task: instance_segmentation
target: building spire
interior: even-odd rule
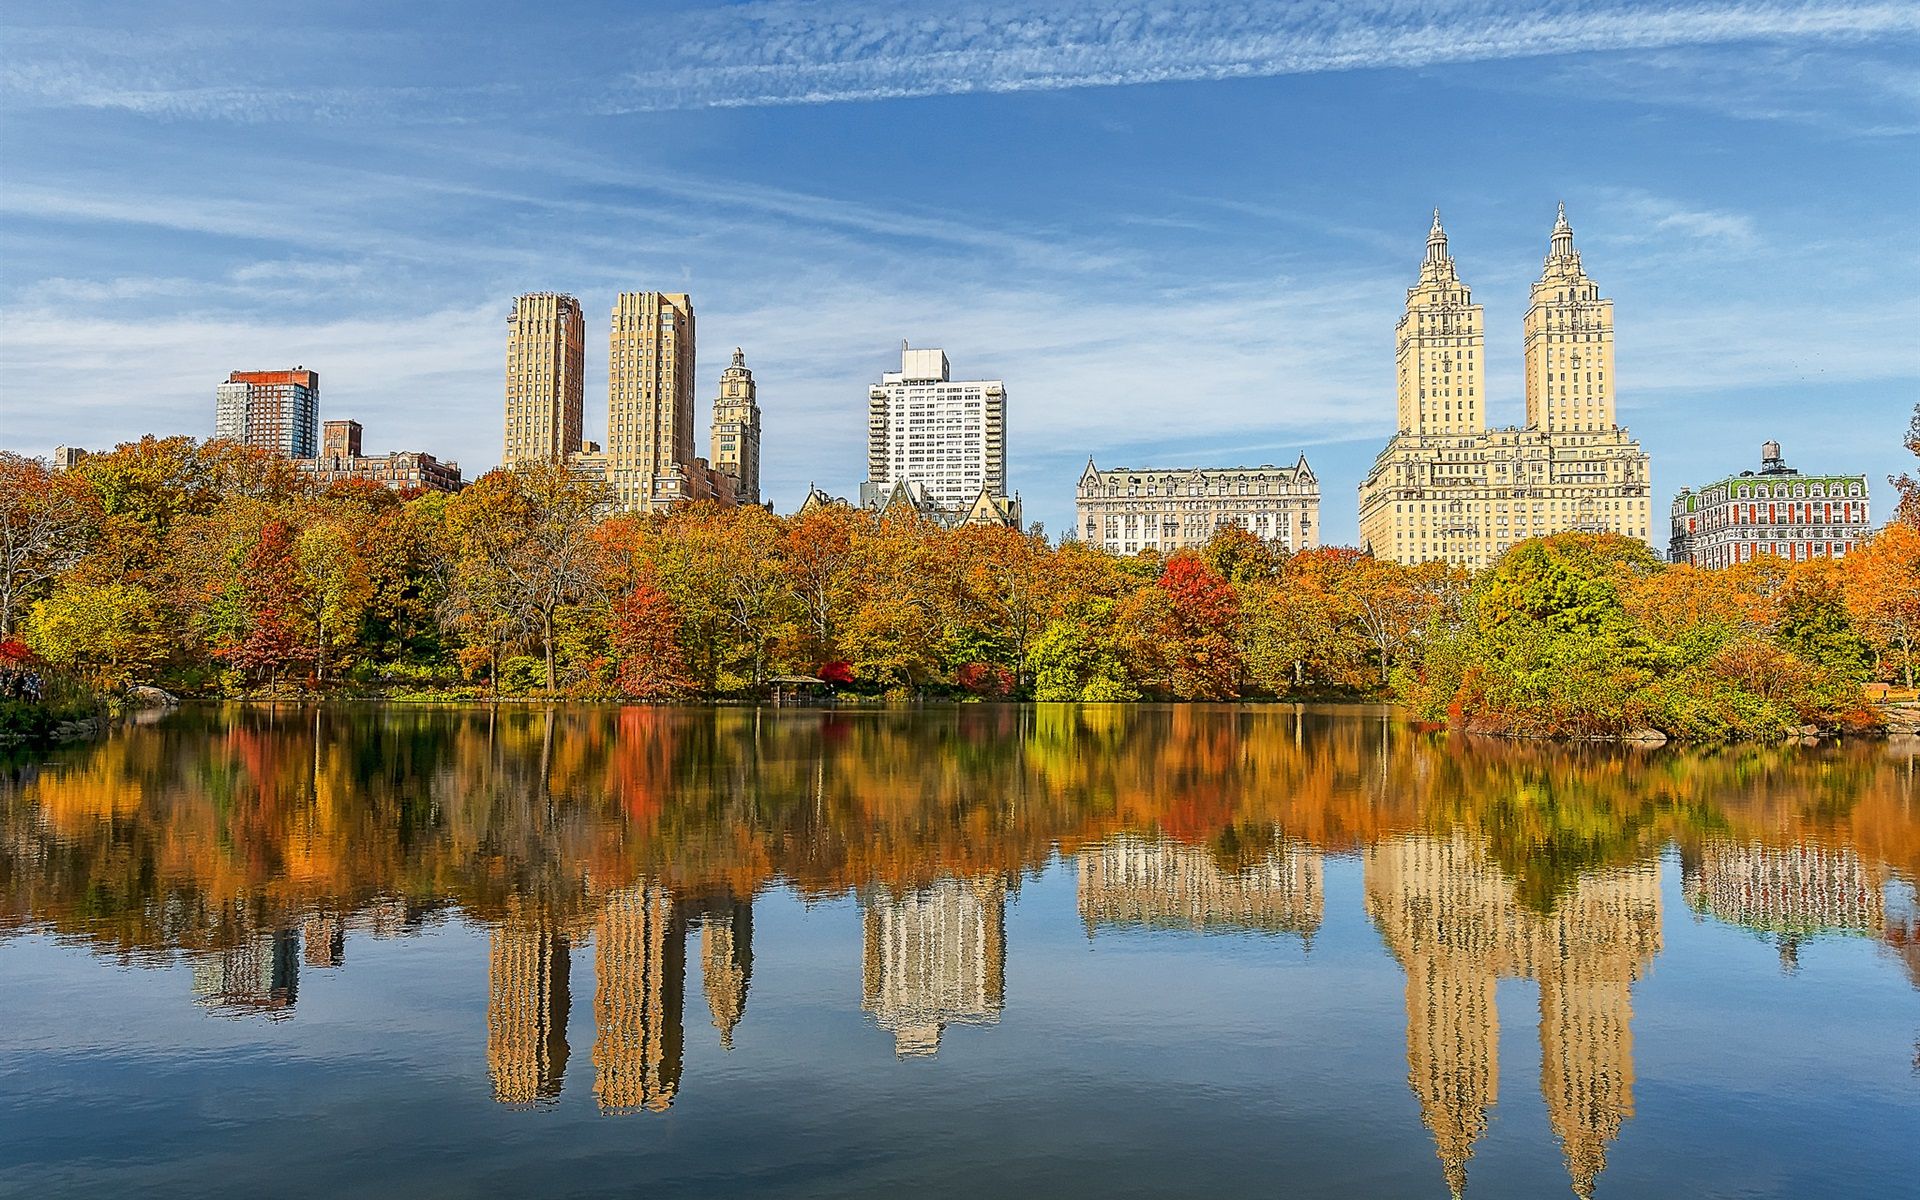
[[[1567,219],[1563,200],[1559,205],[1556,222],[1552,232],[1550,254],[1556,258],[1573,254],[1573,232]]]
[[[1441,261],[1448,259],[1447,238],[1441,222],[1440,210],[1436,206],[1432,226],[1429,232],[1427,261]]]
[[[742,349],[736,346],[733,351],[732,358],[732,366],[736,368],[740,368],[744,367],[744,355]]]

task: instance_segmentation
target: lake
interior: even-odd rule
[[[902,1196],[1868,1197],[1905,1194],[1920,1174],[1920,744],[1905,742],[1694,750],[1500,743],[1416,732],[1376,707],[975,705],[882,710],[341,706],[195,706],[97,741],[0,759],[0,1195],[403,1195]]]

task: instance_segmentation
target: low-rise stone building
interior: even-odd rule
[[[1124,555],[1146,550],[1166,552],[1203,545],[1221,528],[1236,526],[1294,552],[1319,546],[1319,483],[1303,454],[1293,466],[1159,469],[1098,468],[1090,457],[1076,490],[1076,535],[1084,542]]]

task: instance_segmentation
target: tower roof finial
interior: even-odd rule
[[[1440,211],[1436,206],[1434,213],[1434,217],[1429,236],[1427,257],[1428,261],[1440,261],[1448,258],[1447,237],[1441,222]]]
[[[1573,254],[1573,232],[1566,216],[1564,200],[1558,206],[1556,222],[1552,231],[1550,255],[1555,256],[1567,256]]]

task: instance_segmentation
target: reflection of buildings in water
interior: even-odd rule
[[[1903,964],[1910,980],[1916,988],[1920,988],[1920,885],[1910,884],[1903,893],[1897,890],[1887,911],[1882,939],[1884,948]]]
[[[973,880],[945,877],[926,887],[898,893],[880,884],[861,895],[863,911],[863,1006],[882,1028],[894,1033],[896,1054],[903,1057],[934,1055],[946,1023],[989,1024],[996,1022],[1004,1003],[1006,887],[998,878]]]
[[[719,1031],[722,1048],[732,1050],[734,1031],[744,1014],[752,966],[752,903],[724,896],[702,905],[700,919],[701,933],[702,978],[713,1024]]]
[[[341,966],[344,960],[345,922],[340,914],[331,912],[318,912],[310,915],[304,920],[302,940],[304,965],[314,968],[335,968]]]
[[[1700,913],[1771,936],[1778,946],[1783,969],[1797,970],[1799,943],[1821,933],[1853,933],[1879,937],[1885,925],[1884,885],[1851,848],[1804,844],[1781,848],[1723,842],[1708,843],[1699,853],[1683,856],[1683,889],[1690,907]]]
[[[529,1104],[556,1099],[561,1092],[568,1058],[567,1025],[570,1008],[570,940],[543,917],[516,912],[491,930],[490,939],[488,1023],[488,1061],[497,1101],[512,1104]]]
[[[298,933],[291,929],[257,932],[238,945],[201,957],[192,968],[192,987],[197,1002],[222,1015],[235,1016],[262,1014],[273,1020],[291,1018],[297,995],[300,947]]]
[[[1365,852],[1366,908],[1407,974],[1409,1078],[1456,1196],[1465,1185],[1465,1163],[1486,1126],[1486,1109],[1496,1102],[1498,1025],[1494,986],[1501,975],[1536,979],[1540,986],[1541,1088],[1577,1194],[1590,1196],[1607,1149],[1632,1111],[1630,987],[1661,948],[1658,866],[1586,877],[1545,916],[1520,907],[1510,882],[1476,845],[1458,833],[1448,839],[1405,837],[1380,843]]]
[[[1276,838],[1272,856],[1256,866],[1230,873],[1221,869],[1203,847],[1137,838],[1118,838],[1078,855],[1078,907],[1090,934],[1096,925],[1295,932],[1309,938],[1321,925],[1324,914],[1324,869],[1321,855],[1310,848]]]
[[[751,903],[724,896],[685,903],[657,884],[642,884],[611,894],[603,904],[594,932],[595,1097],[603,1112],[663,1111],[672,1104],[682,1076],[687,939],[692,921],[702,926],[702,958],[707,997],[724,1046],[730,1046],[732,1034],[744,1012],[751,969]],[[498,1101],[522,1105],[559,1096],[568,1055],[567,1022],[570,1001],[567,934],[529,916],[510,914],[492,933],[489,1021],[489,1060]]]
[[[449,906],[449,902],[444,900],[422,902],[399,896],[387,895],[376,898],[361,910],[361,919],[365,921],[368,932],[377,939],[411,936],[431,919],[437,919]]]
[[[607,897],[595,932],[595,1095],[603,1111],[664,1110],[671,1104],[681,1076],[687,916],[664,887],[642,884]]]

